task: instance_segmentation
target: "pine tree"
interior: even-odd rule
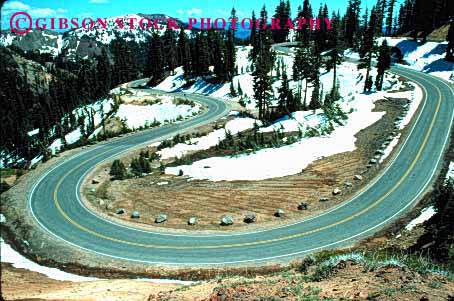
[[[309,105],[309,109],[314,110],[319,109],[321,106],[320,99],[321,101],[320,94],[320,74],[318,70],[315,72],[314,87],[311,99],[311,101]]]
[[[298,18],[301,18],[307,21],[306,22],[302,27],[301,30],[298,30],[297,35],[297,41],[299,41],[304,45],[308,45],[311,38],[312,29],[310,28],[309,23],[310,25],[310,20],[312,17],[312,9],[309,0],[304,0],[303,4],[303,8],[300,10],[298,14]]]
[[[360,54],[361,62],[357,68],[366,68],[367,70],[365,80],[365,85],[364,92],[369,92],[372,86],[370,83],[371,79],[369,74],[372,66],[372,60],[375,47],[374,42],[377,23],[377,14],[374,6],[371,12],[370,20],[368,26],[368,28],[363,37],[361,46],[359,54]]]
[[[227,80],[231,80],[237,73],[236,66],[236,58],[235,35],[235,31],[237,27],[237,25],[235,25],[235,29],[231,28],[227,31],[226,52],[225,60]],[[231,13],[231,20],[233,20],[237,19],[236,15],[236,11],[233,7]]]
[[[318,20],[320,20],[320,26],[319,30],[316,31],[315,38],[316,47],[322,52],[327,49],[328,30],[326,22],[324,20],[328,18],[328,8],[326,4],[325,3],[324,7],[320,6],[318,17]]]
[[[224,41],[218,33],[215,33],[214,54],[214,62],[213,60],[214,68],[214,72],[219,79],[223,80],[227,80],[228,75],[227,77],[226,62],[225,64],[227,52]]]
[[[184,30],[185,29],[181,29],[179,34],[178,45],[178,51],[180,63],[182,65],[185,77],[188,78],[192,77],[193,73],[192,63],[192,59],[191,55],[190,48],[186,34]]]
[[[177,66],[178,63],[177,44],[174,30],[168,27],[167,28],[163,37],[163,49],[165,57],[166,65],[166,70],[170,72],[172,76],[173,74],[174,76],[174,71]]]
[[[114,179],[121,180],[125,179],[126,175],[126,170],[124,164],[119,160],[115,160],[112,164],[110,170],[110,174]]]
[[[280,0],[279,4],[276,8],[274,18],[274,22],[276,26],[272,33],[273,35],[273,39],[275,43],[281,43],[286,41],[289,32],[289,28],[287,27],[286,26],[287,22],[290,17],[290,5],[289,1]]]
[[[258,47],[257,28],[257,21],[255,16],[255,12],[253,10],[252,14],[251,21],[252,22],[250,38],[250,43],[252,47],[252,49],[250,53],[250,58],[253,62],[254,61],[257,55],[258,49],[259,45]]]
[[[393,31],[394,10],[394,8],[396,0],[389,0],[387,12],[386,27],[386,34],[387,36],[391,36]]]
[[[315,70],[316,67],[313,63],[314,57],[314,53],[313,48],[306,45],[304,45],[297,49],[295,56],[295,61],[293,67],[293,79],[298,82],[297,93],[295,101],[302,104],[302,109],[306,110],[307,98],[308,82],[314,78]],[[305,80],[305,88],[304,97],[301,102],[302,84],[302,80]],[[318,60],[315,61],[318,62]]]
[[[254,62],[254,70],[253,74],[254,80],[253,86],[254,90],[254,97],[257,102],[257,106],[259,113],[259,120],[268,120],[269,116],[269,106],[271,101],[272,89],[272,85],[270,73],[274,65],[274,55],[271,49],[271,38],[269,30],[262,27],[267,21],[267,12],[265,6],[261,9],[261,17],[258,35],[258,49],[257,56]]]
[[[349,0],[347,8],[347,11],[345,19],[345,36],[346,42],[349,47],[353,47],[356,49],[356,45],[357,38],[359,34],[359,19],[361,7],[361,0]]]
[[[343,60],[343,56],[344,48],[341,42],[339,34],[340,22],[340,18],[337,14],[333,14],[332,19],[332,30],[328,34],[328,48],[330,49],[329,54],[329,58],[325,64],[327,71],[333,70],[333,85],[332,89],[331,94],[335,93],[336,84],[337,80],[337,65],[341,64]]]
[[[382,44],[379,50],[379,54],[378,58],[377,69],[376,86],[378,91],[381,91],[383,86],[384,77],[385,71],[390,69],[391,65],[391,59],[390,50],[386,40],[383,40]]]
[[[284,71],[282,75],[282,81],[281,86],[278,90],[279,94],[278,99],[278,105],[279,111],[285,114],[289,114],[292,110],[293,109],[289,107],[293,104],[292,98],[293,96],[290,90],[289,85],[288,78],[286,73],[284,69]]]
[[[157,33],[153,33],[151,40],[151,46],[149,52],[149,62],[148,60],[149,68],[149,75],[151,76],[150,83],[152,85],[156,84],[163,79],[164,75],[164,63],[165,65],[164,58],[163,47],[162,43],[161,38]]]

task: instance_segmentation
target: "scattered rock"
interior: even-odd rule
[[[124,208],[120,208],[118,209],[117,209],[115,213],[120,215],[125,213],[125,209]]]
[[[298,210],[307,210],[308,208],[308,204],[303,202],[301,202],[298,206]]]
[[[100,183],[99,180],[95,179],[92,179],[92,184],[99,184]]]
[[[162,223],[166,221],[167,221],[167,215],[162,213],[158,215],[155,219],[155,223]]]
[[[103,207],[105,205],[105,201],[101,199],[98,201],[99,206]]]
[[[354,185],[350,182],[345,182],[344,185],[345,187],[350,188]]]
[[[334,195],[339,195],[341,192],[342,191],[338,188],[335,188],[332,193]]]
[[[113,205],[111,203],[107,203],[109,204],[106,204],[106,209],[108,210],[112,210],[113,209]]]
[[[140,218],[140,213],[137,211],[133,211],[131,214],[131,218]]]
[[[391,136],[390,136],[386,138],[386,141],[391,142],[394,138]]]
[[[383,155],[386,153],[382,150],[377,150],[375,153],[379,155]]]
[[[92,188],[89,190],[91,193],[95,193],[96,192],[96,188]]]
[[[225,216],[221,218],[221,225],[225,226],[232,225],[234,222],[232,217],[228,216]]]
[[[178,173],[178,176],[183,176],[184,174],[183,170],[181,168]]]
[[[360,175],[356,175],[355,174],[354,179],[358,181],[362,181],[363,179],[364,178]]]
[[[325,202],[329,201],[329,199],[325,197],[323,197],[318,200],[321,202]]]
[[[277,217],[283,217],[285,214],[284,210],[280,209],[278,209],[275,213],[274,215]]]
[[[377,163],[377,159],[373,158],[369,160],[369,164],[376,164]]]
[[[190,217],[188,221],[188,225],[196,225],[198,221],[199,220],[195,217]]]
[[[246,214],[244,218],[244,222],[247,223],[252,223],[256,221],[256,214],[252,213],[248,214]]]

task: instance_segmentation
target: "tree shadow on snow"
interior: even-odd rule
[[[433,55],[438,55],[445,54],[447,49],[447,44],[439,44],[429,52],[425,54],[424,54],[423,58],[427,58]]]
[[[423,71],[426,72],[431,72],[450,71],[454,71],[454,62],[449,62],[444,59],[440,59],[431,63],[425,67]]]
[[[422,44],[411,40],[405,40],[400,42],[394,47],[396,47],[401,51],[403,56],[416,50]]]

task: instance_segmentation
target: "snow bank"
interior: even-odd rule
[[[427,42],[423,44],[411,40],[400,38],[382,38],[378,40],[379,44],[384,39],[386,39],[389,45],[399,48],[404,56],[404,60],[410,64],[410,68],[425,72],[451,82],[454,82],[454,62],[449,62],[445,60],[447,46],[447,42]]]
[[[379,162],[380,163],[384,162],[389,155],[390,155],[394,148],[398,145],[401,134],[398,134],[397,136],[393,138],[393,139],[386,148],[385,147],[384,153],[380,159]]]
[[[108,279],[102,279],[93,277],[89,277],[81,276],[65,272],[55,268],[51,268],[40,265],[26,258],[11,248],[11,246],[5,242],[0,237],[1,257],[1,262],[11,263],[13,267],[18,268],[25,269],[33,272],[37,272],[45,275],[51,279],[62,281],[82,282],[93,281],[102,281]],[[192,281],[186,281],[167,279],[159,279],[141,278],[136,279],[131,279],[133,280],[150,282],[154,283],[171,284],[189,285],[195,283]],[[0,213],[0,222],[5,222],[4,216]]]
[[[355,102],[356,111],[351,113],[350,117],[345,126],[337,127],[329,136],[306,138],[296,143],[278,148],[264,149],[252,154],[242,155],[235,157],[215,157],[202,160],[196,162],[191,165],[186,165],[166,168],[166,173],[171,174],[178,175],[180,169],[183,170],[184,174],[196,179],[207,179],[213,181],[256,180],[260,180],[291,175],[299,173],[311,163],[316,160],[339,153],[344,152],[352,151],[356,149],[355,143],[356,139],[355,134],[379,120],[386,113],[382,112],[371,112],[375,108],[373,95],[361,95]]]
[[[177,105],[170,101],[163,101],[162,103],[142,106],[129,104],[121,104],[115,116],[119,117],[121,119],[126,119],[127,126],[130,128],[138,128],[145,125],[148,121],[149,125],[155,120],[161,123],[175,121],[180,118],[185,119],[194,115],[200,111],[200,106],[196,104],[194,107],[187,105]]]
[[[403,119],[400,124],[400,129],[402,129],[408,125],[411,121],[414,115],[418,109],[421,102],[423,98],[423,92],[421,88],[419,86],[412,84],[414,88],[414,90],[410,92],[396,93],[396,97],[399,98],[406,98],[412,100],[409,104],[409,109],[407,113]]]
[[[206,135],[199,138],[194,138],[190,139],[189,143],[180,143],[174,146],[169,148],[165,148],[158,152],[161,156],[162,159],[165,159],[173,157],[177,157],[179,158],[193,151],[207,150],[212,147],[217,145],[220,141],[226,139],[226,131],[228,131],[233,135],[248,129],[253,129],[255,122],[259,125],[262,123],[252,118],[236,118],[226,123],[225,128],[216,130]]]
[[[12,249],[10,245],[6,243],[0,237],[1,249],[1,262],[11,263],[15,268],[20,268],[25,269],[43,274],[52,279],[63,281],[69,281],[78,282],[89,281],[102,280],[98,278],[78,276],[78,275],[67,273],[55,268],[51,268],[42,266],[24,257],[13,249]]]
[[[321,125],[324,121],[324,116],[320,110],[318,110],[314,113],[313,111],[297,111],[290,114],[290,116],[285,116],[275,122],[271,125],[267,127],[260,129],[260,132],[271,132],[275,131],[288,132],[297,132],[300,130],[303,132],[310,127],[310,128],[314,128]]]
[[[405,228],[406,230],[411,231],[416,225],[421,224],[428,220],[434,215],[436,214],[436,211],[434,207],[432,206],[429,207],[422,210],[420,215],[409,223]]]

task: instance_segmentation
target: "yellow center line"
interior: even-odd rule
[[[54,190],[54,201],[55,205],[64,218],[76,227],[81,230],[103,239],[128,245],[148,248],[165,249],[176,249],[180,250],[199,249],[209,249],[226,248],[250,246],[282,241],[302,237],[335,227],[357,218],[378,205],[399,187],[408,176],[414,168],[422,153],[433,130],[442,102],[442,94],[439,88],[434,85],[439,95],[436,110],[428,131],[425,136],[420,148],[416,156],[407,170],[397,183],[384,195],[367,207],[356,213],[346,218],[325,226],[312,230],[291,235],[265,240],[243,243],[239,243],[220,245],[190,246],[184,246],[162,245],[138,243],[115,238],[97,232],[87,228],[79,224],[68,216],[61,207],[58,200],[57,192],[63,181],[66,177],[76,169],[93,159],[100,156],[108,151],[99,154],[79,164],[64,175],[58,182]],[[426,102],[428,97],[427,91],[422,85],[421,87],[425,93]]]

